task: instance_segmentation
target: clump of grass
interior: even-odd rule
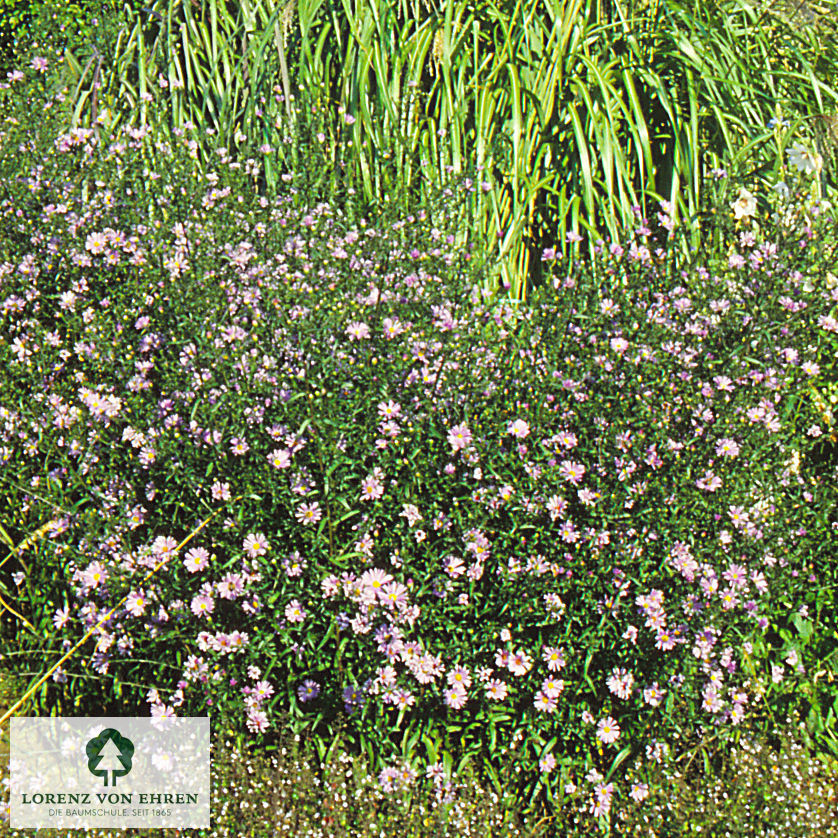
[[[519,817],[495,795],[481,788],[472,770],[464,770],[456,782],[410,781],[397,784],[387,792],[364,754],[352,754],[341,737],[335,740],[328,752],[320,758],[311,742],[289,732],[280,737],[270,753],[232,736],[220,737],[213,742],[211,772],[211,829],[188,830],[190,835],[259,838],[290,834],[306,838],[374,838],[397,835],[409,838],[492,835],[517,838],[533,834],[523,830]],[[69,838],[80,834],[102,838],[126,834],[144,838],[175,838],[186,833],[178,829],[79,830],[46,828],[38,833],[49,838]],[[0,822],[0,836],[16,836],[28,834]],[[7,782],[8,750],[6,746],[0,777]],[[17,693],[8,691],[2,702],[10,706]]]
[[[586,795],[567,795],[564,805],[523,816],[520,803],[483,789],[472,770],[464,770],[455,784],[417,780],[387,793],[364,755],[351,752],[351,747],[340,736],[320,758],[312,742],[288,731],[267,754],[231,735],[217,738],[212,757],[212,827],[208,830],[189,830],[190,835],[253,838],[292,834],[306,838],[382,838],[397,835],[407,838],[436,838],[492,835],[501,838],[544,838],[561,835],[569,838],[591,834]],[[648,788],[648,797],[641,803],[626,798],[615,805],[600,825],[606,835],[642,838],[677,838],[687,836],[743,838],[758,835],[768,838],[806,838],[838,834],[838,786],[835,766],[813,756],[790,721],[774,742],[745,732],[735,746],[706,753],[706,758],[695,758],[695,749],[673,756],[664,750],[646,763],[644,776],[636,775],[634,788]],[[127,830],[40,830],[40,835],[61,838],[83,834],[103,838],[125,834],[139,838],[174,838],[185,833],[176,829],[131,829]],[[0,836],[26,834],[0,823]],[[9,678],[0,679],[4,703],[8,704]]]
[[[786,725],[771,742],[766,737],[744,733],[736,744],[698,759],[695,751],[656,763],[646,779],[650,789],[649,798],[640,806],[630,801],[614,811],[615,834],[638,836],[689,836],[742,838],[758,835],[768,838],[803,838],[838,835],[838,774],[834,760],[814,755],[801,740],[795,725],[788,719]]]
[[[313,742],[287,728],[268,752],[231,732],[214,739],[212,747],[212,828],[188,831],[192,835],[255,838],[292,834],[306,838],[377,838],[398,835],[407,838],[435,838],[488,835],[504,838],[571,837],[590,834],[588,795],[569,789],[562,805],[548,805],[524,815],[522,802],[487,790],[468,766],[454,783],[415,777],[386,791],[368,759],[339,734],[327,752],[318,754]],[[713,738],[705,737],[698,746],[675,755],[653,747],[642,772],[633,777],[632,791],[645,788],[648,795],[642,802],[623,797],[600,824],[604,834],[638,838],[725,837],[806,838],[838,834],[838,764],[814,756],[801,739],[797,727],[789,720],[773,741],[745,731],[735,745],[708,748]],[[176,829],[88,830],[41,830],[39,834],[55,838],[83,835],[101,838],[127,834],[141,838],[175,838],[186,833]],[[0,708],[10,706],[20,692],[20,682],[11,673],[0,673]],[[8,729],[0,753],[0,779],[7,780]],[[0,822],[0,837],[27,834]]]
[[[331,754],[320,760],[309,743],[290,734],[271,755],[240,749],[225,741],[214,779],[214,835],[260,835],[291,834],[302,836],[351,836],[361,838],[396,835],[407,836],[453,836],[486,835],[522,836],[526,834],[497,798],[480,787],[471,772],[466,771],[454,785],[419,781],[399,785],[391,792],[386,791],[364,755],[351,753],[340,740],[335,742]]]

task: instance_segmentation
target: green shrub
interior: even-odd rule
[[[31,19],[29,5],[29,0],[0,0],[0,71],[4,72],[12,67],[15,54],[15,44]]]
[[[4,490],[0,513],[12,552],[0,571],[1,594],[31,626],[4,612],[2,642],[26,679],[45,678],[34,696],[40,712],[212,713],[216,729],[246,730],[269,745],[286,729],[325,751],[339,728],[386,793],[410,786],[429,768],[444,782],[471,770],[525,813],[577,808],[610,828],[613,796],[622,803],[659,748],[737,742],[741,730],[769,731],[793,709],[803,709],[818,748],[835,745],[835,717],[824,682],[833,669],[835,463],[815,468],[812,454],[833,425],[810,396],[811,382],[833,385],[837,293],[829,269],[835,251],[834,221],[809,174],[786,172],[793,204],[734,172],[716,178],[715,247],[673,278],[670,207],[597,248],[595,270],[556,264],[556,248],[543,252],[546,282],[528,306],[492,299],[480,290],[483,264],[456,243],[454,198],[468,199],[475,180],[457,179],[434,202],[406,217],[367,217],[326,201],[308,202],[325,155],[312,148],[309,172],[286,172],[287,192],[269,200],[258,189],[265,150],[239,160],[220,144],[213,173],[194,168],[195,130],[81,128],[69,131],[66,92],[55,92],[55,56],[46,53],[2,89],[0,321],[0,457]]]

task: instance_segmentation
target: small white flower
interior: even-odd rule
[[[756,200],[753,194],[744,188],[740,188],[737,200],[731,205],[736,219],[739,220],[754,216],[756,212]]]
[[[801,172],[818,174],[822,171],[823,165],[823,159],[820,154],[814,153],[797,141],[788,152],[789,163]]]

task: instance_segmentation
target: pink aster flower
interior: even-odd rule
[[[675,637],[665,628],[662,628],[657,631],[655,647],[663,651],[670,651],[675,647],[676,643]]]
[[[230,443],[230,449],[232,454],[236,456],[242,456],[250,450],[250,447],[246,440],[239,438],[233,438]]]
[[[192,611],[196,616],[203,617],[209,617],[214,609],[214,600],[209,596],[205,594],[199,594],[192,598],[190,607]]]
[[[362,482],[361,487],[360,500],[366,501],[379,499],[383,494],[384,488],[383,484],[376,475],[369,475]]]
[[[393,577],[382,569],[377,568],[373,568],[364,572],[360,578],[359,582],[360,586],[370,589],[376,594],[382,593],[384,586],[393,581]]]
[[[459,684],[466,689],[472,685],[472,678],[467,667],[462,666],[458,666],[449,671],[446,676],[448,683],[453,686]]]
[[[610,744],[616,741],[620,734],[620,728],[618,724],[612,717],[608,716],[598,722],[597,727],[597,738],[605,744]]]
[[[289,623],[296,624],[304,622],[306,617],[306,613],[298,600],[294,599],[285,607],[285,617]]]
[[[392,793],[399,785],[399,772],[397,768],[393,767],[385,767],[380,773],[378,777],[379,786],[386,793]]]
[[[107,244],[107,239],[104,233],[100,232],[93,232],[87,235],[85,245],[86,249],[91,253],[95,255],[101,254],[104,250]]]
[[[445,783],[446,774],[443,762],[437,762],[428,766],[426,770],[426,777],[432,780],[435,786],[438,787]]]
[[[584,476],[586,470],[583,465],[565,459],[560,465],[559,470],[560,476],[574,485],[578,486]]]
[[[406,517],[409,526],[412,527],[419,522],[423,520],[420,512],[418,508],[415,504],[405,504],[401,513],[400,512],[400,517]]]
[[[720,591],[719,596],[721,600],[723,610],[730,610],[739,604],[739,598],[733,589],[727,589]]]
[[[711,492],[715,492],[723,485],[722,480],[719,476],[715,475],[712,471],[709,470],[705,472],[704,476],[696,481],[696,487],[705,491]]]
[[[208,551],[202,547],[191,548],[186,554],[183,563],[183,564],[190,573],[194,573],[202,570],[208,567],[210,557]]]
[[[263,733],[268,729],[269,725],[267,715],[265,712],[251,707],[247,717],[247,726],[250,731],[254,733]]]
[[[542,682],[542,692],[549,698],[557,699],[561,694],[565,688],[565,684],[564,680],[549,676]]]
[[[441,657],[428,654],[407,657],[405,662],[408,668],[420,684],[425,684],[432,683],[442,672]]]
[[[730,506],[728,514],[735,527],[742,528],[747,524],[749,520],[748,513],[740,506]]]
[[[550,672],[557,672],[566,666],[566,660],[564,651],[559,648],[544,646],[542,654],[542,658]]]
[[[127,612],[133,616],[141,616],[145,611],[147,604],[147,596],[143,590],[139,590],[130,592],[126,600],[125,607]]]
[[[762,595],[766,593],[768,589],[768,583],[764,575],[761,571],[752,571],[751,575],[751,579],[759,595]]]
[[[223,599],[234,600],[243,593],[244,587],[244,580],[241,574],[235,573],[228,573],[216,584],[216,589],[218,593]]]
[[[399,780],[403,787],[408,787],[413,785],[418,776],[418,772],[406,763],[402,763],[401,767],[398,770],[398,774]]]
[[[499,701],[505,699],[508,694],[508,687],[504,682],[498,679],[492,679],[486,684],[485,693],[487,699]]]
[[[345,332],[348,336],[350,340],[358,340],[369,339],[371,334],[369,327],[367,324],[360,322],[353,322],[346,328]]]
[[[733,588],[744,588],[747,584],[747,572],[744,566],[733,563],[722,573],[723,578],[730,583]]]
[[[610,810],[613,793],[613,783],[601,784],[597,785],[594,791],[591,813],[596,817],[605,816]]]
[[[220,632],[215,635],[212,647],[214,650],[224,654],[229,654],[232,650],[232,646],[229,634]]]
[[[386,419],[394,419],[400,415],[401,411],[400,405],[391,400],[391,401],[378,403],[378,411],[379,415]]]
[[[519,650],[510,656],[508,666],[509,671],[516,676],[520,677],[526,674],[532,666],[532,659],[524,650]]]
[[[451,688],[443,691],[444,699],[446,704],[453,709],[457,710],[462,709],[468,701],[466,689],[460,684],[454,684]]]
[[[211,495],[213,500],[229,501],[231,499],[230,484],[216,481],[211,487]]]
[[[177,540],[169,536],[159,536],[152,541],[151,549],[152,553],[159,561],[166,562],[175,556],[178,544]]]
[[[659,688],[657,681],[649,687],[643,690],[643,697],[645,702],[651,706],[655,707],[659,705],[665,696],[665,692]]]
[[[159,701],[152,705],[151,710],[151,717],[154,719],[166,720],[175,718],[176,715],[173,708],[162,703]]]
[[[400,334],[405,331],[405,327],[397,320],[392,318],[385,318],[382,324],[382,328],[383,334],[386,339],[391,340]]]
[[[465,567],[462,558],[452,555],[444,557],[443,561],[443,565],[446,573],[453,578],[456,578],[465,573]]]
[[[298,508],[295,514],[298,521],[304,525],[313,525],[322,519],[322,513],[318,503],[315,502],[311,504],[301,504]]]
[[[268,540],[262,533],[249,534],[244,538],[243,547],[249,558],[255,558],[259,556],[265,555],[270,547]]]
[[[81,575],[81,580],[83,585],[86,590],[94,589],[108,580],[108,571],[101,562],[93,561]]]
[[[252,689],[251,694],[256,700],[258,702],[260,702],[274,694],[275,691],[273,686],[267,680],[261,680],[256,683]]]
[[[575,543],[580,539],[580,534],[576,528],[572,521],[564,521],[561,527],[559,533],[563,541],[569,544]]]
[[[460,424],[450,428],[447,439],[452,448],[452,454],[467,447],[471,442],[473,438],[471,432],[466,424]]]
[[[740,448],[738,444],[735,440],[728,438],[723,438],[718,441],[715,448],[716,454],[719,456],[724,456],[730,458],[734,458],[740,453]]]
[[[552,521],[558,520],[564,513],[567,507],[567,501],[563,498],[553,494],[548,500],[546,506]]]
[[[838,319],[830,315],[827,316],[819,315],[817,321],[818,326],[823,329],[831,332],[838,333]]]
[[[229,635],[230,644],[233,651],[239,651],[245,648],[248,644],[249,640],[249,634],[235,630]]]
[[[507,433],[512,435],[519,439],[524,439],[530,434],[530,427],[526,421],[519,419],[508,424]]]
[[[269,455],[268,459],[270,463],[274,468],[283,469],[290,467],[291,463],[291,453],[286,449],[276,449]]]
[[[629,699],[634,681],[633,675],[622,668],[615,667],[607,680],[607,685],[611,693],[624,700]]]
[[[556,699],[545,694],[543,690],[539,690],[535,695],[533,703],[537,710],[551,714],[556,712],[558,705]]]
[[[415,696],[408,690],[403,689],[396,691],[393,703],[398,709],[405,709],[414,705],[415,703]]]
[[[407,597],[407,588],[403,585],[395,581],[391,581],[384,585],[379,592],[379,598],[386,607],[402,609],[407,606],[408,602]]]

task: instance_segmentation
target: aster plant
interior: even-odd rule
[[[275,199],[260,194],[256,162],[235,160],[222,145],[213,171],[196,176],[191,128],[164,138],[141,129],[70,129],[65,91],[43,96],[49,59],[8,80],[0,145],[5,239],[0,269],[1,459],[4,467],[3,643],[33,685],[27,692],[42,711],[101,712],[143,707],[154,716],[207,714],[269,744],[279,721],[325,750],[339,725],[371,762],[384,792],[411,787],[424,775],[445,799],[448,780],[470,767],[526,808],[578,806],[607,829],[614,800],[643,802],[645,777],[677,743],[685,754],[700,752],[708,738],[735,740],[744,725],[768,730],[792,705],[804,710],[818,748],[835,747],[835,723],[819,671],[834,667],[835,464],[817,447],[836,433],[828,404],[838,330],[833,209],[808,195],[807,171],[785,173],[797,206],[736,169],[713,176],[715,248],[696,264],[677,270],[667,255],[681,231],[666,201],[656,207],[658,226],[636,205],[631,226],[595,244],[596,272],[561,260],[557,241],[541,253],[546,281],[525,307],[484,292],[489,263],[457,242],[455,197],[469,194],[459,178],[410,215],[353,216],[305,191],[305,170]],[[37,100],[44,116],[36,127],[24,116]]]

